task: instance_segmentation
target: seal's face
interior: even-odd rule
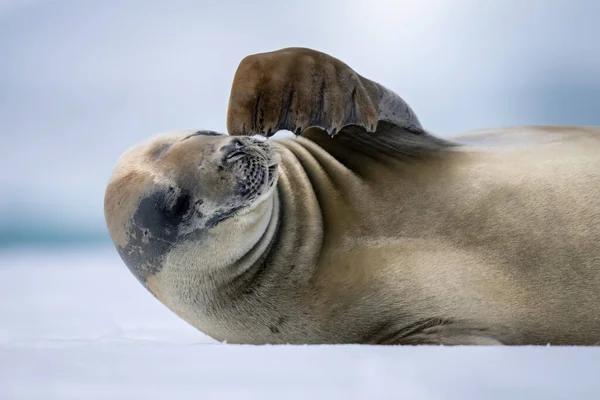
[[[105,215],[110,234],[122,259],[137,278],[146,286],[148,278],[157,274],[164,268],[167,256],[175,250],[179,251],[190,243],[196,244],[202,241],[214,242],[220,223],[234,224],[258,208],[273,192],[277,178],[278,155],[266,141],[248,137],[233,137],[209,131],[184,131],[159,136],[140,144],[127,152],[121,157],[107,187],[105,198]],[[225,237],[221,237],[220,244],[234,247],[236,243],[224,243]]]

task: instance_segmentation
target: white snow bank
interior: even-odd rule
[[[157,300],[138,282],[125,266],[114,249],[101,247],[72,250],[13,252],[0,253],[0,318],[3,323],[0,327],[0,343],[46,339],[96,339],[107,337],[150,339],[166,339],[180,342],[215,342],[180,319]]]
[[[0,253],[0,399],[213,399],[383,399],[563,399],[600,398],[600,349],[578,348],[523,347],[519,348],[331,346],[239,346],[219,344],[187,325],[148,294],[123,265],[112,249],[90,249],[83,251],[32,253]]]

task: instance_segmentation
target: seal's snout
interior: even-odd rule
[[[280,159],[277,153],[268,142],[250,137],[232,137],[220,149],[222,156],[221,168],[223,168],[234,173],[238,180],[236,195],[240,196],[246,199],[252,200],[261,196],[273,186],[275,182],[277,174],[277,168]]]
[[[246,156],[252,156],[264,160],[268,167],[274,166],[280,162],[279,154],[274,150],[270,144],[262,138],[254,137],[234,137],[225,145],[221,149],[224,159],[229,162],[234,162]]]

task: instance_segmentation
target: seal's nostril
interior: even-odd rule
[[[232,140],[231,144],[237,148],[241,148],[244,147],[244,144],[242,140],[237,138],[236,138]]]
[[[221,148],[221,150],[224,154],[224,160],[228,162],[233,162],[245,157],[246,153],[247,142],[238,138],[232,138],[226,145]]]

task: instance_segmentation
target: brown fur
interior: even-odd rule
[[[411,109],[398,95],[360,76],[338,60],[308,49],[287,49],[244,58],[234,79],[228,114],[228,129],[232,135],[269,134],[285,128],[303,136],[271,142],[281,158],[277,189],[244,216],[231,217],[212,229],[209,238],[197,243],[178,243],[167,255],[159,272],[146,278],[146,286],[173,311],[210,336],[233,343],[370,343],[393,344],[523,344],[595,345],[600,334],[600,127],[518,127],[479,132],[445,141],[425,132]],[[192,143],[179,142],[164,156],[174,163],[161,164],[142,157],[170,138],[165,136],[150,141],[123,158],[107,191],[107,222],[118,247],[136,204],[152,184],[123,178],[143,170],[151,177],[191,173],[206,147],[224,146],[233,137],[204,138]],[[208,168],[197,173],[197,184],[218,190],[211,180],[214,172]],[[123,208],[113,206],[120,199],[129,199]]]

